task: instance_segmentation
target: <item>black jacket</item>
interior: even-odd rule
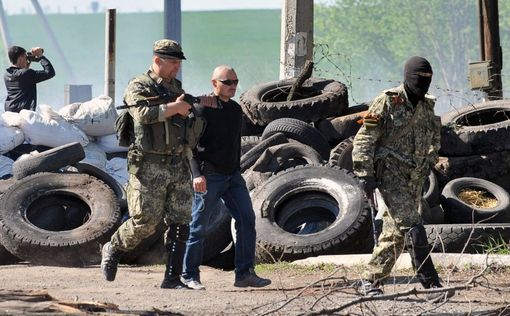
[[[40,60],[40,63],[44,70],[35,70],[28,68],[19,68],[15,66],[12,66],[6,69],[4,76],[4,81],[6,86],[7,94],[5,102],[5,111],[19,112],[23,109],[31,110],[34,111],[37,104],[37,93],[36,84],[49,79],[55,76],[55,71],[49,60],[42,56]]]
[[[242,112],[240,105],[232,99],[227,102],[220,102],[221,108],[214,108],[204,107],[200,105],[196,106],[197,111],[199,115],[205,118],[207,123],[206,128],[197,146],[193,152],[193,158],[191,161],[191,169],[194,178],[204,174],[213,172],[227,175],[232,173],[240,168],[240,155]]]

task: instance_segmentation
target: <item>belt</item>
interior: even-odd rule
[[[164,163],[162,164],[168,163],[171,165],[175,165],[183,161],[183,156],[181,155],[165,155],[155,154],[145,153],[144,155],[146,159],[150,160],[154,162],[159,162]]]

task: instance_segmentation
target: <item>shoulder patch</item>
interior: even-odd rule
[[[392,95],[390,96],[391,104],[394,105],[404,105],[406,102],[404,98],[397,94],[398,95]]]
[[[380,115],[375,114],[370,112],[368,112],[357,122],[361,124],[362,123],[366,128],[370,128],[377,127],[378,124],[380,119]]]

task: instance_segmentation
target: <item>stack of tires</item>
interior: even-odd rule
[[[508,243],[510,239],[510,168],[510,100],[500,100],[469,105],[441,115],[442,122],[440,159],[435,168],[441,195],[440,204],[429,213],[429,222],[436,225],[428,229],[429,241],[434,242],[436,251],[459,252],[483,252],[491,245]],[[491,204],[476,203],[465,197],[466,192],[473,192]]]
[[[121,206],[125,208],[125,190],[115,179],[97,167],[80,162],[86,155],[80,143],[76,142],[43,151],[21,160],[16,160],[13,165],[11,178],[1,181],[0,194],[0,264],[9,264],[24,260],[34,264],[64,266],[82,266],[100,263],[100,245],[108,240],[121,221]],[[73,171],[63,171],[63,167],[74,165]]]
[[[15,160],[10,178],[0,180],[0,264],[10,264],[25,261],[35,264],[57,266],[84,266],[97,264],[101,261],[100,246],[110,240],[111,236],[123,220],[129,217],[125,189],[115,178],[100,168],[82,161],[85,156],[84,148],[76,142],[53,148],[23,144],[8,154]],[[224,206],[211,221],[205,244],[204,262],[224,268],[233,266],[233,251],[227,251],[219,255],[232,241],[230,227],[231,217]],[[131,252],[124,256],[122,263],[142,265],[164,263],[166,253],[163,243],[163,232],[165,228],[161,225],[156,233]],[[17,157],[36,149],[40,152],[18,161]]]
[[[369,250],[366,241],[370,235],[370,211],[359,182],[352,172],[340,166],[329,164],[332,147],[340,141],[322,132],[319,126],[323,125],[333,129],[330,121],[348,113],[347,89],[342,83],[332,80],[310,78],[303,84],[292,101],[286,101],[294,79],[266,83],[256,86],[241,95],[240,101],[245,117],[244,135],[242,139],[241,169],[251,195],[256,217],[257,243],[257,259],[261,262],[273,262],[279,260],[291,260],[326,254],[356,253]],[[347,137],[354,135],[357,130],[354,125]]]

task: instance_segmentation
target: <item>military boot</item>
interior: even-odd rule
[[[111,242],[108,242],[103,245],[102,250],[101,270],[107,281],[114,281],[116,276],[117,271],[117,267],[122,254],[122,252],[116,250],[112,247]]]
[[[163,281],[160,288],[173,289],[178,289],[187,288],[185,284],[181,282],[181,278],[180,278],[182,271],[184,254],[186,249],[186,243],[189,233],[189,225],[176,225],[174,224],[169,226],[166,236],[167,257],[166,268]]]
[[[431,251],[431,247],[429,246],[424,226],[422,225],[415,225],[407,232],[407,248],[410,255],[413,267],[420,282],[425,289],[442,288],[439,277],[433,263],[430,255]],[[444,292],[432,293],[426,294],[426,300],[433,303],[443,301],[455,294],[455,291],[451,290]]]

